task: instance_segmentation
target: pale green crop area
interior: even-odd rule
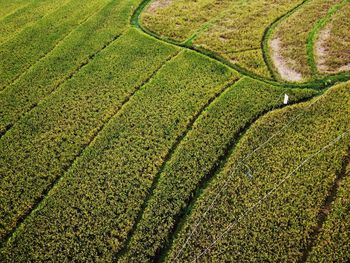
[[[350,262],[349,186],[350,148],[350,56],[349,0],[238,1],[226,0],[28,0],[0,0],[0,262],[296,262]]]

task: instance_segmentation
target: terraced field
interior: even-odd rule
[[[46,0],[16,1],[0,0],[0,262],[339,262],[350,262],[350,194],[350,26],[350,0],[243,1],[213,0],[186,1],[182,0]]]

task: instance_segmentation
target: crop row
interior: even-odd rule
[[[0,18],[0,46],[4,42],[11,38],[12,36],[21,31],[26,27],[28,27],[32,25],[46,15],[47,15],[54,11],[62,5],[68,2],[68,0],[50,1],[52,0],[38,0],[34,1],[31,1],[24,7],[17,10],[13,13],[7,16],[3,19]],[[3,7],[3,3],[0,3],[2,9]]]
[[[99,12],[90,19],[75,30],[59,45],[54,50],[38,63],[33,66],[26,72],[14,83],[0,93],[0,134],[4,133],[9,128],[25,113],[52,92],[69,78],[78,72],[82,66],[86,65],[100,51],[108,46],[108,44],[125,31],[128,24],[132,9],[132,5],[136,5],[138,1],[112,1],[108,4]]]
[[[133,224],[156,175],[167,154],[210,101],[237,78],[236,74],[226,67],[192,51],[184,51],[165,64],[156,75],[133,96],[110,121],[86,150],[32,214],[19,227],[2,251],[3,258],[8,261],[37,260],[53,259],[57,261],[75,260],[84,261],[111,261],[115,253],[121,249]],[[101,114],[103,109],[111,111],[116,108],[117,100],[112,100],[113,96],[120,98],[127,83],[122,76],[138,77],[137,70],[154,67],[157,63],[153,58],[164,58],[160,52],[167,53],[174,50],[148,38],[134,39],[128,37],[123,40],[124,44],[117,50],[112,50],[106,58],[115,53],[113,70],[100,69],[99,65],[88,67],[83,71],[88,77],[89,82],[82,83],[78,78],[73,78],[66,90],[59,93],[48,101],[50,107],[37,112],[31,119],[39,118],[43,120],[30,127],[35,133],[35,139],[42,138],[40,148],[45,156],[46,162],[62,164],[62,160],[47,151],[54,151],[64,157],[73,153],[51,144],[54,140],[61,144],[72,144],[73,140],[78,148],[79,137],[91,132],[84,126],[97,127],[106,116],[101,116],[99,121],[95,120]],[[24,200],[23,196],[14,197],[15,188],[8,181],[1,184],[1,190],[6,192],[5,198],[6,204],[13,200]],[[94,84],[101,78],[101,74],[106,74],[115,80],[120,86],[112,88],[114,93],[108,92],[108,86]],[[29,190],[38,192],[41,178],[36,175],[36,184],[31,183]],[[32,164],[25,167],[25,174],[38,164],[35,159]],[[130,50],[128,61],[119,62]],[[11,182],[19,182],[18,170]],[[123,71],[120,75],[113,71],[119,68]],[[10,153],[6,150],[6,157],[13,154],[12,148]],[[22,182],[28,184],[27,174]],[[34,157],[36,153],[32,152],[27,156]],[[145,51],[148,57],[140,56]],[[139,56],[135,61],[130,56]],[[73,83],[79,81],[79,88]],[[39,145],[37,139],[33,148]],[[91,83],[91,88],[86,87],[87,83]],[[29,144],[22,139],[21,144]],[[16,134],[11,130],[9,135]],[[74,128],[68,130],[66,126]]]
[[[279,88],[247,78],[243,78],[231,87],[216,100],[209,107],[194,124],[160,174],[156,188],[146,207],[129,244],[127,252],[119,262],[153,262],[160,252],[170,241],[170,237],[176,225],[177,219],[186,208],[188,202],[193,196],[195,191],[202,182],[209,179],[214,171],[218,168],[220,162],[237,141],[242,131],[259,116],[275,107],[283,105],[283,94],[288,93],[292,103],[313,95],[315,91]]]
[[[302,7],[278,24],[271,36],[269,46],[274,67],[277,72],[280,79],[290,81],[296,81],[309,80],[313,78],[309,62],[308,52],[309,36],[317,22],[319,20],[326,16],[331,7],[341,2],[341,0],[315,0],[306,2]]]
[[[1,239],[14,228],[19,219],[25,215],[63,172],[70,166],[73,160],[77,157],[107,120],[116,113],[126,99],[134,92],[170,57],[175,53],[176,49],[167,45],[161,45],[157,42],[138,33],[134,30],[130,30],[97,56],[93,61],[46,99],[13,126],[0,140],[0,234]]]
[[[78,0],[71,0],[54,12],[39,21],[31,27],[25,29],[7,42],[0,46],[0,91],[10,84],[30,67],[52,50],[56,45],[76,27],[104,5],[108,2],[107,0],[89,1],[82,2]]]
[[[28,5],[28,1],[24,0],[2,0],[1,3],[0,15],[0,19],[3,19],[12,14],[18,10]]]
[[[338,192],[335,200],[331,207],[331,211],[328,211],[329,214],[315,245],[308,258],[308,262],[347,262],[350,258],[350,245],[349,241],[350,237],[350,216],[349,212],[350,208],[350,165],[348,165],[342,176],[344,177],[343,181],[340,183]],[[345,160],[349,161],[349,157]]]
[[[333,87],[316,100],[272,112],[257,121],[241,140],[224,168],[206,188],[198,199],[177,235],[166,260],[168,262],[192,262],[196,259],[205,262],[275,262],[296,261],[300,260],[309,242],[310,236],[317,225],[320,209],[332,186],[339,171],[350,144],[350,82]]]

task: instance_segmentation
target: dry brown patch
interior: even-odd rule
[[[332,32],[331,26],[329,26],[320,31],[318,38],[315,44],[315,48],[316,64],[319,71],[319,72],[327,74],[332,74],[346,71],[350,71],[350,64],[344,65],[337,68],[330,68],[328,64],[327,66],[327,60],[328,62],[330,55],[331,57],[330,51],[328,45],[328,43],[331,37],[331,30]]]
[[[329,67],[328,67],[326,61],[327,63],[328,49],[326,44],[330,36],[331,32],[331,28],[329,26],[324,29],[320,31],[318,38],[315,44],[316,60],[316,64],[319,71],[323,73],[330,73]]]
[[[159,9],[164,8],[168,6],[169,6],[172,1],[173,0],[156,0],[154,1],[149,5],[148,10],[150,12],[154,12],[158,10]]]
[[[291,64],[295,64],[295,62],[293,61],[286,61],[281,52],[281,40],[278,38],[276,38],[271,41],[270,45],[272,54],[272,59],[274,64],[278,71],[278,72],[282,78],[283,79],[289,81],[295,82],[303,80],[302,79],[302,74],[296,71],[289,66]]]

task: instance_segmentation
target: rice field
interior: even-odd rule
[[[291,262],[348,262],[350,258],[349,184],[350,158],[350,4],[348,0],[239,1],[221,0],[88,0],[83,2],[75,0],[0,0],[0,262]]]

